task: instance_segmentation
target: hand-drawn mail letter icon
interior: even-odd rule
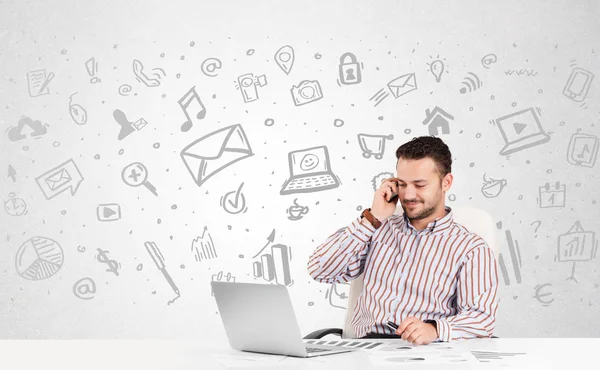
[[[399,77],[387,83],[387,85],[393,96],[397,98],[417,89],[416,77],[414,73],[409,73],[411,74],[406,74]]]
[[[71,158],[70,159],[37,177],[35,179],[38,185],[48,200],[54,197],[70,188],[71,188],[71,194],[74,195],[83,180],[83,178],[79,170]]]
[[[197,185],[200,186],[207,180],[214,175],[234,163],[253,155],[253,154],[242,126],[238,125],[229,126],[211,133],[200,138],[190,144],[181,151],[181,156],[187,168]]]

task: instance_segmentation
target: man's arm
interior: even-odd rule
[[[457,300],[458,314],[444,319],[436,319],[439,340],[446,341],[462,338],[491,337],[495,326],[495,317],[498,306],[497,292],[498,288],[498,275],[495,257],[493,251],[481,238],[465,255],[463,264],[459,271],[459,277],[457,287]]]

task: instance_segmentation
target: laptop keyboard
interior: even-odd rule
[[[306,347],[307,354],[308,353],[324,352],[331,351],[331,349],[320,348],[312,347],[311,347]]]
[[[313,188],[317,188],[323,186],[332,185],[336,183],[334,179],[331,175],[320,175],[322,176],[307,177],[297,178],[291,181],[286,188],[289,189],[298,189]]]

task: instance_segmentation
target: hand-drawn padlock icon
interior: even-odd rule
[[[348,85],[356,84],[360,83],[362,79],[361,72],[361,67],[357,60],[356,56],[352,53],[348,52],[343,54],[340,58],[339,73],[339,80],[341,84]]]

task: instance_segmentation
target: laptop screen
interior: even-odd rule
[[[321,146],[303,150],[295,151],[290,153],[290,165],[292,176],[298,176],[329,171],[329,158],[326,146]]]

